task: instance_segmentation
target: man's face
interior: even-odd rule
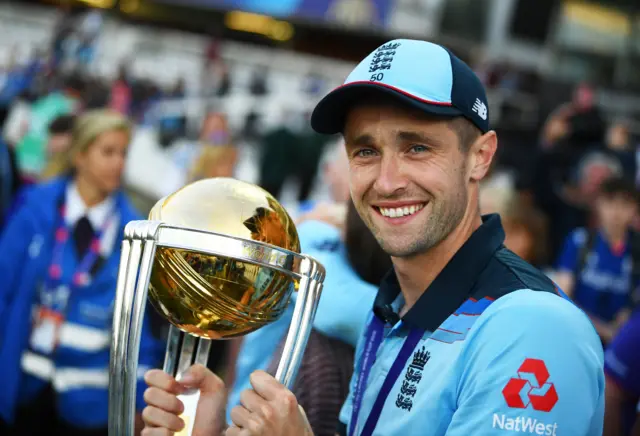
[[[627,196],[623,195],[619,195],[605,196],[603,195],[598,197],[596,204],[596,209],[601,226],[608,232],[619,233],[626,231],[630,228],[635,218],[638,211],[635,201]]]
[[[465,214],[469,200],[469,181],[467,153],[461,151],[457,134],[451,129],[448,122],[424,118],[421,114],[395,107],[369,105],[357,107],[351,110],[346,122],[344,134],[350,169],[350,185],[353,202],[362,218],[387,254],[396,257],[409,257],[425,252],[446,238],[458,225]]]
[[[66,151],[70,147],[72,139],[72,135],[69,133],[59,133],[50,135],[47,145],[47,152],[48,156],[52,156]]]

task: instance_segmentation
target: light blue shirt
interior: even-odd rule
[[[315,329],[326,335],[343,341],[355,347],[371,310],[376,293],[376,287],[364,281],[353,271],[346,257],[346,251],[339,230],[328,224],[316,221],[307,221],[298,226],[298,232],[301,243],[302,252],[315,258],[326,268],[326,274],[322,294],[313,324]],[[236,363],[235,383],[230,390],[227,411],[227,418],[230,423],[230,410],[240,403],[240,392],[251,388],[249,377],[252,372],[259,369],[266,370],[272,361],[274,352],[286,334],[292,318],[295,301],[295,294],[286,311],[279,320],[244,337]]]
[[[571,303],[551,293],[520,290],[503,297],[490,304],[481,315],[452,314],[435,333],[426,332],[415,350],[429,356],[418,383],[408,381],[412,377],[416,381],[416,372],[410,373],[409,366],[416,361],[416,353],[408,361],[387,399],[373,435],[433,436],[508,435],[525,434],[555,436],[601,436],[604,405],[604,380],[601,376],[603,357],[601,346],[587,317]],[[360,434],[379,391],[410,329],[402,320],[387,330],[373,366],[363,398],[356,435]],[[348,425],[351,419],[353,398],[350,394],[341,412],[340,421]],[[361,364],[362,344],[356,351],[356,370]],[[466,337],[449,333],[468,330]],[[357,370],[352,380],[351,393],[359,374]],[[512,407],[506,401],[509,396]]]

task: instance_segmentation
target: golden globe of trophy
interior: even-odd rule
[[[277,379],[287,387],[292,386],[310,332],[324,277],[324,267],[308,256],[302,255],[295,225],[285,209],[269,194],[257,186],[229,178],[213,178],[196,182],[159,201],[150,212],[150,220],[131,222],[126,226],[119,269],[113,323],[109,387],[109,436],[132,436],[134,429],[137,368],[145,305],[147,295],[157,311],[171,323],[163,370],[179,379],[193,363],[206,364],[211,340],[231,338],[247,334],[277,320],[283,313],[294,290],[298,293],[292,320],[276,375]],[[199,392],[189,392],[179,397],[186,407],[183,416],[186,426],[181,435],[191,435]]]

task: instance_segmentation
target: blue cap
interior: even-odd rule
[[[333,90],[318,103],[312,114],[311,125],[318,133],[333,134],[342,132],[348,110],[364,96],[377,92],[392,96],[414,108],[436,116],[451,117],[464,116],[485,133],[489,130],[488,106],[485,89],[480,80],[471,68],[445,48],[433,43],[417,40],[397,39],[389,42],[379,47],[363,60],[350,74],[343,85]]]

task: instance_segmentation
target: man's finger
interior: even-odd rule
[[[275,399],[282,395],[286,390],[282,384],[277,381],[274,377],[263,371],[255,371],[250,376],[250,382],[253,388],[257,393],[260,396],[266,400],[270,401]]]
[[[253,390],[248,389],[242,392],[240,396],[240,401],[241,405],[249,411],[257,414],[264,415],[264,409],[269,406],[266,400]]]
[[[180,382],[188,386],[195,386],[190,383],[195,382],[200,390],[200,395],[198,403],[193,431],[194,435],[220,435],[226,421],[225,422],[226,391],[224,383],[219,377],[202,365],[194,365]]]
[[[172,393],[178,395],[184,392],[184,389],[173,377],[159,369],[153,369],[146,372],[144,378],[144,379],[148,386],[157,388],[166,392]]]
[[[174,436],[174,432],[164,428],[156,428],[147,427],[141,431],[141,436]]]
[[[261,434],[263,429],[262,430],[261,422],[259,422],[255,419],[255,415],[253,414],[243,406],[237,406],[232,409],[230,415],[231,419],[237,428],[246,429],[252,434]]]
[[[224,384],[220,378],[207,368],[200,364],[196,364],[189,369],[179,381],[182,386],[189,388],[196,388],[205,393],[213,393],[218,392],[224,389]]]
[[[184,427],[184,423],[182,419],[175,415],[152,406],[148,406],[143,411],[142,416],[146,425],[154,427],[162,427],[174,432],[181,431]]]
[[[184,405],[175,395],[154,387],[150,387],[144,391],[144,400],[149,406],[153,406],[176,415],[180,415],[184,410]]]

